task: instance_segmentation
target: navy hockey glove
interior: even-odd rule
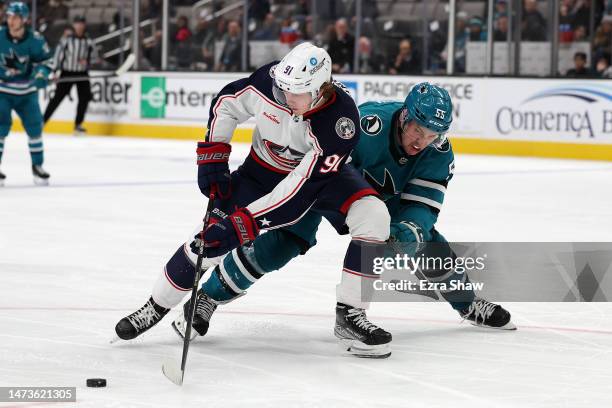
[[[241,208],[224,219],[209,226],[203,233],[203,238],[205,245],[205,253],[207,258],[219,256],[224,254],[239,246],[254,240],[259,233],[259,229],[254,218],[246,208]]]
[[[201,191],[204,195],[209,197],[212,185],[217,185],[217,191],[222,198],[228,198],[231,192],[231,181],[228,162],[231,151],[231,145],[219,142],[198,142],[197,153],[198,175],[198,184]]]

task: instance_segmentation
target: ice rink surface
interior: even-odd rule
[[[169,326],[176,311],[136,342],[110,345],[116,321],[144,304],[164,263],[202,217],[206,202],[196,185],[195,146],[194,142],[104,138],[46,137],[46,168],[52,175],[52,186],[44,188],[32,186],[26,136],[17,134],[8,137],[2,167],[8,181],[0,193],[0,386],[77,386],[77,406],[82,407],[472,407],[612,407],[612,306],[605,303],[505,303],[519,329],[515,332],[488,331],[470,326],[444,303],[373,304],[368,317],[393,333],[392,356],[385,360],[367,360],[339,355],[333,332],[335,290],[348,237],[338,237],[327,223],[318,232],[319,245],[281,270],[265,277],[240,300],[217,310],[208,335],[191,345],[184,387],[178,388],[161,374],[161,362],[167,357],[179,359],[182,344]],[[450,185],[437,228],[451,241],[609,241],[612,215],[610,210],[612,163],[458,155],[455,176]],[[109,387],[100,389],[85,388],[85,379],[92,377],[106,377]],[[231,159],[234,168],[248,151],[247,145],[236,145]],[[76,405],[72,404],[11,404],[20,407]]]

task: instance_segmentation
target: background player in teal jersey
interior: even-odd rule
[[[44,159],[43,152],[42,132],[43,120],[38,100],[38,89],[46,87],[48,83],[48,77],[51,70],[51,52],[45,39],[37,32],[28,27],[29,9],[23,2],[11,2],[8,6],[6,12],[6,25],[0,26],[0,164],[4,148],[4,141],[10,130],[12,123],[11,113],[14,109],[22,122],[29,139],[29,147],[35,184],[48,185],[49,174],[42,167]],[[5,175],[0,171],[0,185],[4,184]]]

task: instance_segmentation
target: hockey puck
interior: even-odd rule
[[[107,384],[106,379],[100,378],[91,378],[86,380],[86,383],[87,387],[92,387],[97,388],[102,387],[106,387]]]

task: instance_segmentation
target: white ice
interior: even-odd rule
[[[46,138],[46,168],[52,175],[52,186],[44,188],[32,186],[26,136],[15,133],[8,138],[1,170],[7,175],[6,187],[0,189],[0,386],[77,386],[78,407],[243,407],[247,406],[394,407],[612,407],[612,306],[604,303],[506,304],[519,328],[516,332],[486,331],[466,324],[445,304],[429,303],[373,304],[369,318],[393,333],[392,356],[385,360],[364,360],[339,355],[332,332],[335,292],[347,237],[338,237],[327,224],[318,232],[319,245],[282,270],[265,277],[241,299],[220,309],[214,316],[209,334],[191,345],[184,387],[173,385],[161,374],[161,362],[167,357],[179,359],[182,344],[169,326],[175,311],[137,342],[109,345],[117,320],[144,304],[163,265],[203,215],[206,202],[196,186],[195,143],[180,141],[52,136]],[[438,228],[452,241],[609,241],[612,222],[610,182],[612,163],[458,155],[456,176],[450,184]],[[85,379],[92,377],[106,377],[109,386],[102,389],[85,388]],[[235,146],[231,161],[235,167],[248,150],[246,145]]]

